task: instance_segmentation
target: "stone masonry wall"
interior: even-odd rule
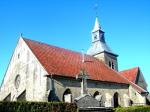
[[[129,95],[132,101],[133,101],[133,105],[145,105],[146,103],[146,97],[143,95],[142,95],[136,90],[131,86],[129,88]]]
[[[47,99],[46,97],[45,99],[46,89],[46,79],[45,75],[47,74],[44,69],[33,54],[31,50],[28,47],[22,38],[20,38],[12,56],[10,63],[7,70],[3,81],[1,86],[0,95],[0,100],[3,100],[7,95],[11,94],[11,100],[13,101],[17,100],[17,98],[22,92],[26,91],[26,100],[31,101],[43,101]],[[20,82],[18,90],[15,85],[15,81],[16,77],[19,73],[20,77]]]
[[[101,93],[99,94],[102,94],[103,103],[105,104],[107,100],[107,94],[109,94],[111,102],[112,107],[113,105],[113,98],[115,92],[116,94],[116,91],[119,95],[119,100],[118,98],[120,106],[124,106],[125,105],[124,102],[124,95],[128,95],[128,85],[122,84],[118,84],[105,82],[95,81],[88,80],[87,82],[88,84],[88,93],[92,95],[93,97],[93,94],[97,91]],[[55,82],[54,86],[55,86],[56,93],[60,100],[62,100],[64,91],[69,88],[70,89],[72,93],[72,97],[73,99],[79,97],[80,95],[81,90],[80,88],[81,84],[80,86],[80,81],[72,78],[73,79],[69,79],[69,80],[66,78],[60,77],[62,78],[55,78]]]

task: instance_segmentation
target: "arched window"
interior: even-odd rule
[[[72,101],[72,94],[70,89],[66,89],[64,93],[63,94],[63,101],[66,102],[71,103]]]
[[[118,107],[119,105],[118,98],[119,94],[116,92],[114,95],[113,99],[114,101],[114,108]]]
[[[15,80],[14,85],[15,83],[15,88],[18,89],[20,85],[21,80],[21,76],[18,74],[17,73]]]

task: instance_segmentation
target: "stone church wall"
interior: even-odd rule
[[[118,84],[106,82],[93,81],[89,80],[87,81],[88,87],[88,93],[92,95],[93,97],[93,94],[97,91],[102,95],[102,99],[105,106],[107,106],[107,102],[110,101],[110,106],[111,106],[115,105],[113,103],[113,97],[116,92],[117,92],[119,96],[118,97],[119,104],[120,106],[124,106],[125,105],[124,96],[124,95],[128,96],[128,85],[120,84]],[[81,93],[81,89],[80,86],[81,88],[80,82],[79,80],[73,79],[74,78],[68,80],[67,78],[62,77],[59,77],[55,78],[55,87],[56,93],[60,100],[62,101],[63,97],[63,94],[66,89],[70,89],[72,94],[72,99],[79,97]]]
[[[0,95],[0,100],[4,100],[7,96],[7,95],[11,94],[11,101],[16,101],[20,94],[22,94],[24,91],[25,97],[24,99],[30,101],[41,101],[45,100],[46,88],[46,79],[45,75],[47,74],[44,69],[33,54],[31,50],[28,47],[22,38],[20,38],[17,45],[13,55],[11,59],[10,63],[7,70],[3,81],[1,86]],[[16,87],[16,76],[19,75],[20,77],[20,81],[18,81],[18,86],[20,87]]]
[[[129,88],[129,95],[132,101],[133,105],[145,105],[146,103],[146,98],[144,94],[143,95],[137,92],[139,91],[135,90],[131,85]]]

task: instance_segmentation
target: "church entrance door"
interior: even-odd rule
[[[119,106],[118,97],[119,96],[117,92],[114,94],[113,101],[114,99],[114,108],[118,107]]]

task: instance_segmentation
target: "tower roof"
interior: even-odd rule
[[[88,49],[87,54],[91,55],[95,55],[100,53],[105,52],[112,54],[116,56],[119,56],[117,54],[113,53],[113,52],[110,48],[106,43],[105,40],[104,33],[101,29],[100,24],[97,16],[96,18],[93,30],[92,31],[92,44],[90,48]],[[97,38],[95,41],[95,37],[93,36],[97,35],[96,39]]]
[[[94,27],[92,31],[93,32],[97,31],[101,29],[100,24],[98,20],[98,17],[96,17],[95,23]]]
[[[99,42],[99,43],[92,44],[92,45],[87,52],[87,54],[91,55],[95,55],[100,53],[105,52],[116,55],[117,57],[117,54],[114,54],[107,44],[100,41]]]

